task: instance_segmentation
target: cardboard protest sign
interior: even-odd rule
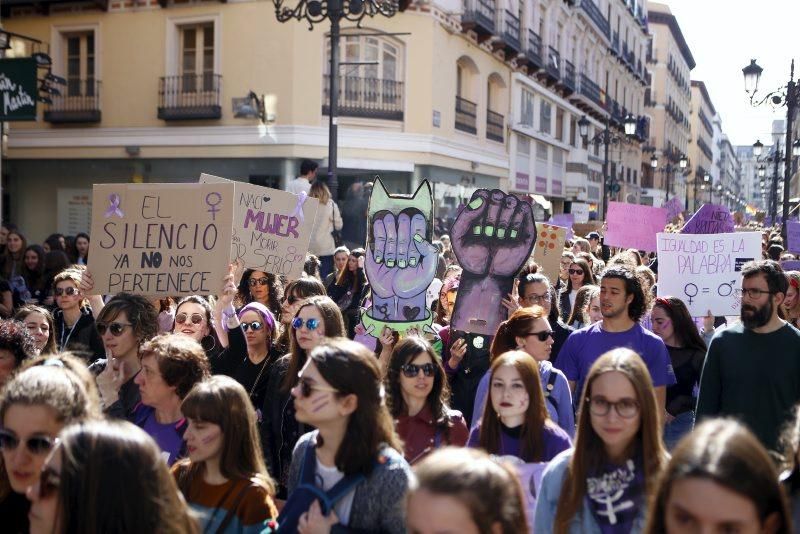
[[[683,300],[693,317],[705,316],[709,309],[714,316],[738,315],[741,302],[741,270],[745,263],[761,258],[761,237],[759,232],[744,233],[700,234],[658,233],[658,251],[659,273],[658,296],[674,296]]]
[[[411,328],[429,330],[433,320],[432,313],[427,305],[426,292],[435,277],[438,260],[438,252],[431,242],[433,238],[433,196],[430,183],[425,179],[413,195],[389,195],[379,177],[375,181],[370,200],[368,215],[367,248],[365,262],[365,271],[372,290],[372,304],[362,313],[361,320],[366,332],[375,337],[380,336],[384,326],[401,333]]]
[[[663,208],[655,208],[650,206],[615,202],[609,202],[607,217],[607,229],[604,242],[606,245],[637,249],[650,252],[656,250],[656,234],[663,231],[667,221],[667,210]]]
[[[594,231],[599,232],[602,228],[602,221],[590,221],[586,223],[577,223],[573,224],[574,234],[577,236],[585,238],[590,232]]]
[[[800,222],[789,220],[788,219],[786,224],[787,234],[787,242],[788,251],[795,253],[800,253]]]
[[[450,233],[453,250],[463,270],[451,322],[451,329],[486,336],[493,336],[501,321],[507,317],[507,311],[501,301],[512,291],[514,275],[530,257],[536,238],[536,229],[530,203],[498,190],[477,189],[473,194],[468,204],[459,214],[454,222]]]
[[[687,222],[681,231],[684,234],[708,234],[729,233],[734,232],[734,219],[727,207],[720,205],[708,204],[704,204]]]
[[[526,502],[529,531],[533,532],[532,526],[535,508],[544,471],[548,465],[548,462],[525,463],[519,463],[519,458],[514,458],[509,461],[513,463],[522,487]]]
[[[301,276],[319,204],[317,199],[247,183],[230,180],[202,173],[199,182],[205,184],[232,184],[235,192],[234,213],[232,224],[231,255],[232,261],[241,260],[246,268],[284,276],[289,282]]]
[[[566,239],[566,228],[555,226],[545,223],[536,223],[537,238],[534,250],[534,261],[540,266],[540,272],[544,273],[555,286],[557,282],[560,270],[560,261]]]
[[[662,206],[667,210],[667,220],[671,221],[675,218],[682,213],[684,207],[682,201],[677,197],[673,197]]]
[[[586,223],[589,221],[590,209],[590,205],[586,203],[573,202],[571,206],[571,213],[573,216],[573,223]]]
[[[128,293],[169,296],[217,293],[228,270],[232,232],[234,188],[232,184],[95,184],[93,190],[93,209],[89,268],[95,280],[94,292],[101,294]]]

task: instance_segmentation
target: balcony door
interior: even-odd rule
[[[180,87],[179,92],[186,93],[209,92],[214,91],[214,26],[212,22],[180,26]]]
[[[94,32],[83,32],[81,33],[70,33],[64,35],[65,53],[64,61],[67,84],[65,97],[72,97],[95,96],[95,43]]]

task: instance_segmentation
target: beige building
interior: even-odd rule
[[[691,96],[692,108],[690,116],[691,139],[687,153],[690,161],[687,178],[688,207],[693,211],[709,198],[709,192],[707,188],[714,186],[715,179],[719,174],[716,169],[713,150],[715,142],[714,137],[713,119],[717,113],[714,107],[704,82],[691,80]]]
[[[690,137],[690,115],[691,103],[690,72],[695,66],[695,61],[678,23],[667,5],[651,2],[648,6],[648,16],[652,38],[648,61],[653,74],[652,84],[646,94],[647,112],[651,117],[648,164],[653,154],[658,158],[658,167],[653,171],[651,167],[645,176],[644,185],[647,189],[643,195],[649,204],[660,206],[671,196],[685,197],[686,180],[679,167],[680,157],[687,154]]]
[[[16,0],[3,6],[3,28],[48,43],[54,72],[68,82],[51,106],[43,105],[38,122],[12,124],[4,169],[4,187],[10,206],[8,216],[37,241],[56,229],[73,234],[82,223],[68,217],[69,207],[96,183],[195,181],[201,171],[278,188],[296,175],[302,157],[326,162],[328,138],[328,23],[321,23],[310,32],[305,22],[278,23],[272,1],[203,2],[180,0],[146,0],[99,2],[49,2],[44,10],[36,1]],[[446,216],[476,187],[498,187],[509,171],[507,119],[510,108],[511,75],[517,55],[485,38],[468,18],[485,9],[505,14],[497,5],[442,1],[416,4],[392,18],[366,18],[361,29],[350,23],[343,24],[341,50],[341,84],[338,159],[341,200],[353,184],[380,175],[392,192],[408,192],[424,177],[434,181],[439,215]],[[250,91],[264,98],[264,119],[236,116]],[[29,54],[22,41],[13,40],[11,54]]]

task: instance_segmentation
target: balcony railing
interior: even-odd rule
[[[594,0],[582,0],[580,7],[585,11],[589,18],[608,39],[610,35],[610,27],[608,22],[600,10],[594,2]]]
[[[580,78],[580,83],[579,92],[601,108],[606,110],[606,105],[601,96],[601,92],[599,86],[588,77],[585,73],[581,73]]]
[[[551,45],[548,49],[548,55],[546,67],[547,73],[552,76],[556,79],[560,79],[561,71],[561,66],[560,55],[558,51],[554,48]]]
[[[404,117],[404,83],[392,80],[388,80],[350,76],[340,76],[338,102],[338,115],[344,116],[402,121]],[[329,89],[330,75],[323,75],[323,98],[322,113],[327,116],[330,112],[330,94]]]
[[[466,0],[465,5],[465,10],[462,16],[462,27],[466,30],[473,30],[480,35],[492,35],[495,31],[495,4],[493,0]]]
[[[44,113],[44,120],[51,123],[93,123],[101,121],[100,98],[100,90],[101,82],[92,78],[88,79],[68,79],[67,84],[59,87],[63,95],[51,95],[52,103]]]
[[[562,79],[565,87],[571,91],[575,91],[576,87],[576,74],[574,65],[570,62],[565,60],[563,63],[564,66]]]
[[[611,39],[611,49],[612,51],[615,55],[619,56],[620,52],[620,45],[619,36],[618,32],[614,32]]]
[[[487,110],[487,118],[486,137],[489,139],[500,142],[504,142],[504,116],[491,110]]]
[[[203,73],[161,77],[159,87],[159,97],[158,118],[164,120],[187,120],[220,119],[222,114],[221,107],[221,94],[222,76],[217,74]]]
[[[477,105],[469,100],[456,96],[455,109],[455,129],[473,134],[477,134]]]
[[[502,40],[504,41],[506,50],[516,55],[521,50],[520,37],[520,23],[519,18],[510,11],[506,10],[504,13],[502,36]]]
[[[529,62],[538,68],[544,67],[544,62],[542,56],[542,45],[540,36],[530,29],[528,31],[528,39],[526,51],[526,56]]]

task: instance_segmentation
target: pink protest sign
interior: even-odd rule
[[[608,228],[605,235],[605,244],[618,247],[633,248],[650,252],[656,250],[656,234],[663,231],[667,221],[667,210],[663,208],[656,208],[649,206],[615,202],[609,202],[607,217],[607,224]]]

